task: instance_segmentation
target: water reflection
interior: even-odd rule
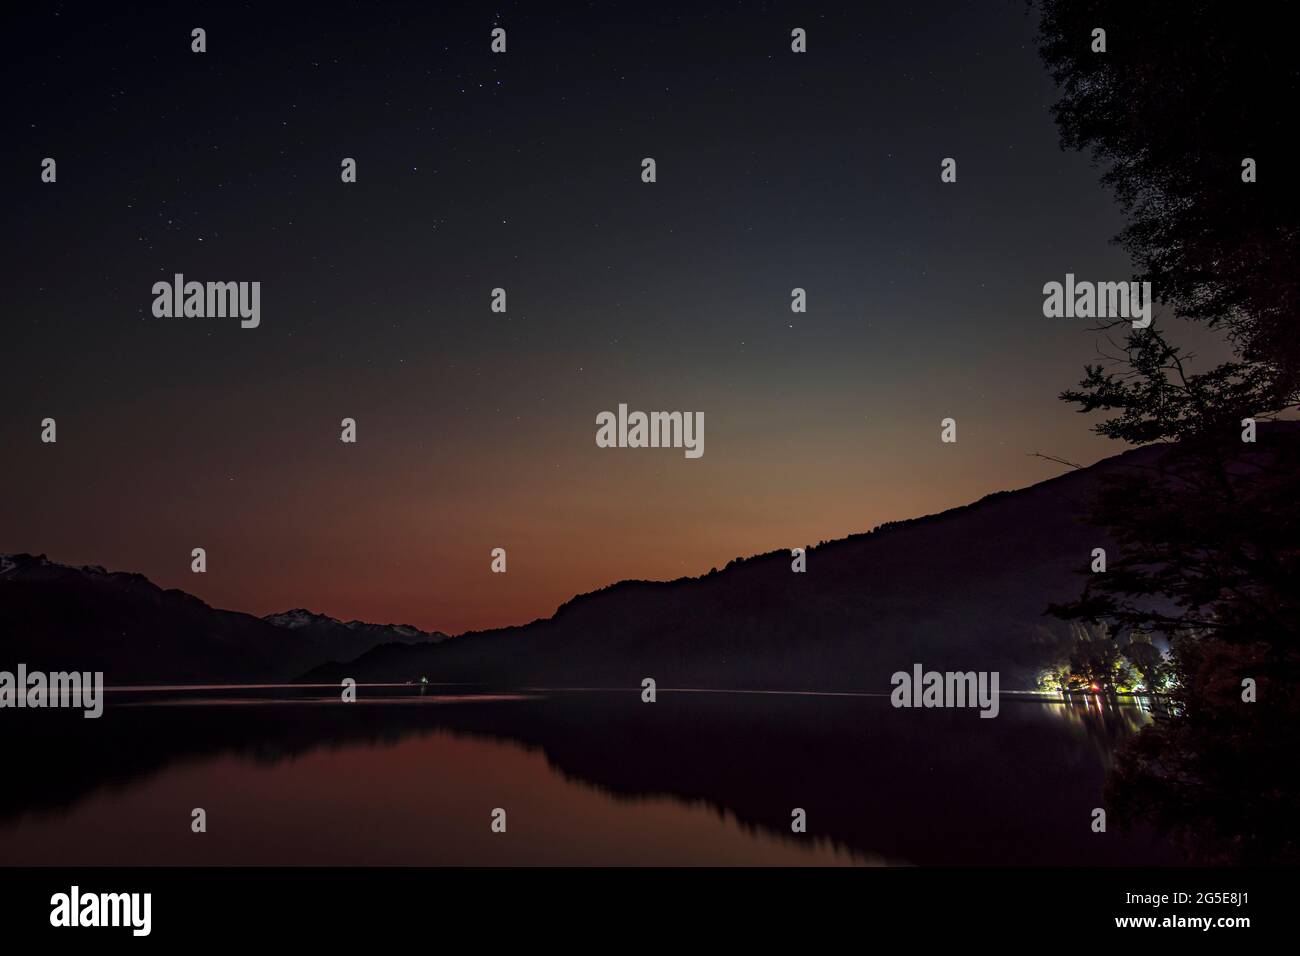
[[[1139,707],[1090,700],[1005,697],[998,720],[982,720],[969,711],[895,711],[882,696],[748,694],[661,690],[657,704],[642,704],[638,690],[496,690],[434,685],[360,688],[356,704],[341,704],[335,688],[218,688],[116,692],[100,721],[66,719],[59,712],[9,712],[6,759],[26,772],[0,794],[0,861],[16,863],[685,863],[1115,864],[1175,862],[1172,852],[1143,832],[1094,834],[1088,826],[1114,749],[1150,717]],[[491,834],[487,821],[494,806],[508,809],[508,834]],[[211,832],[190,834],[190,808],[206,808]],[[790,833],[791,810],[807,810],[808,835]]]

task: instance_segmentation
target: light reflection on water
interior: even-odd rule
[[[1158,863],[1175,861],[1146,835],[1114,832],[1098,840],[1087,825],[1115,748],[1151,718],[1141,705],[1003,694],[1000,718],[986,721],[972,712],[894,710],[883,695],[767,693],[662,688],[653,707],[640,702],[640,689],[475,689],[465,685],[358,685],[358,702],[341,704],[338,687],[207,687],[116,690],[101,721],[25,720],[32,732],[13,741],[33,773],[0,799],[0,860],[13,863],[234,864],[582,864]],[[495,806],[508,809],[508,833],[492,834],[488,817]],[[189,832],[191,808],[208,810],[209,833]],[[795,806],[807,810],[808,833],[792,834],[789,822]]]

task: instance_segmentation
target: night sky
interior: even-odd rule
[[[1086,157],[1062,152],[1048,108],[1056,93],[1035,51],[1035,14],[1020,0],[969,3],[491,4],[314,4],[286,11],[198,4],[145,14],[48,4],[7,30],[3,350],[0,354],[0,549],[138,572],[216,605],[262,614],[299,606],[338,616],[459,631],[544,617],[570,596],[622,579],[699,575],[738,556],[835,538],[1060,474],[1035,451],[1086,463],[1119,451],[1057,397],[1097,355],[1087,320],[1043,318],[1041,285],[1065,277],[1129,279],[1133,268],[1111,239],[1123,223]],[[706,453],[597,448],[595,415],[618,407],[704,412]],[[221,318],[154,318],[151,285],[178,272],[193,280],[262,282],[261,328]],[[508,549],[509,573],[489,573],[491,548]],[[208,574],[190,573],[190,548],[207,548]],[[939,443],[942,417],[958,419],[958,443]],[[358,420],[358,444],[339,442],[341,418]],[[940,160],[958,159],[958,183],[940,183]],[[808,30],[808,54],[790,52],[791,28]],[[342,158],[357,158],[358,183],[340,183]],[[489,51],[492,27],[507,29],[508,53]],[[57,419],[58,444],[41,444],[40,421]],[[489,311],[491,289],[507,289],[508,313]],[[207,29],[207,53],[190,53],[192,27]],[[793,287],[808,290],[808,313],[790,312]],[[656,158],[658,182],[641,183],[641,159]],[[56,184],[39,181],[45,156],[58,160]]]

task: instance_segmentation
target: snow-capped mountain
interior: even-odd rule
[[[19,554],[0,555],[0,661],[21,662],[36,670],[103,671],[109,685],[152,682],[283,680],[326,662],[350,660],[385,642],[411,644],[443,640],[445,635],[404,625],[376,625],[358,621],[344,623],[300,609],[262,619],[246,613],[213,608],[184,590],[160,588],[143,575],[109,571],[97,565],[73,566],[50,561],[45,555]]]

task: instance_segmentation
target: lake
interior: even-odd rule
[[[1004,694],[997,719],[980,719],[974,710],[894,710],[885,696],[760,693],[660,689],[656,703],[642,703],[639,689],[489,689],[464,685],[362,686],[355,703],[343,703],[336,688],[294,686],[113,689],[99,721],[64,711],[6,711],[0,724],[7,774],[0,800],[0,864],[17,865],[872,865],[1173,864],[1181,861],[1171,848],[1142,828],[1125,830],[1112,813],[1107,833],[1092,833],[1091,822],[1113,752],[1151,718],[1139,705]],[[206,811],[207,833],[191,832],[192,809]],[[795,807],[806,812],[807,833],[790,831]],[[505,810],[506,832],[491,830],[496,809]]]

